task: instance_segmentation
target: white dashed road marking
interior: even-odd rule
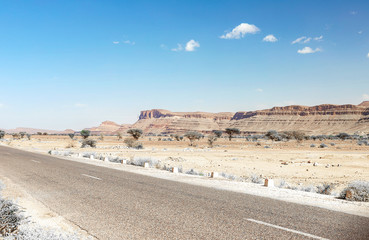
[[[37,163],[42,163],[40,161],[32,160],[30,161]]]
[[[290,232],[294,233],[308,237],[315,239],[324,240],[328,240],[328,239],[317,236],[310,234],[295,230],[286,228],[276,225],[275,225],[268,223],[252,219],[246,219],[249,221],[260,224],[275,228]]]
[[[90,175],[84,174],[80,174],[83,176],[91,178],[98,180],[103,180],[101,178],[95,177]]]

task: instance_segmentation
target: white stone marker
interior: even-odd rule
[[[274,181],[271,179],[265,179],[265,181],[264,186],[267,187],[274,187]]]
[[[90,159],[94,159],[94,155],[90,155]]]
[[[173,173],[178,173],[178,167],[173,167],[172,170]]]
[[[217,178],[218,176],[218,172],[211,172],[211,178]]]
[[[144,168],[149,168],[149,163],[147,162],[144,163]]]
[[[127,160],[125,159],[123,159],[122,162],[122,164],[127,164]]]
[[[104,159],[105,162],[108,162],[109,160],[108,156],[107,158],[106,156]]]

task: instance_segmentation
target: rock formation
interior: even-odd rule
[[[157,134],[160,133],[168,134],[175,133],[183,133],[187,131],[198,131],[208,133],[214,130],[223,130],[228,127],[238,128],[245,133],[263,133],[269,130],[285,131],[300,130],[310,134],[332,134],[342,132],[353,133],[359,131],[369,133],[369,101],[356,105],[347,104],[341,105],[324,104],[311,107],[294,105],[282,107],[274,107],[270,109],[246,112],[226,113],[185,112],[173,112],[166,110],[157,109],[142,111],[138,121],[131,127],[143,129],[146,134],[151,133]]]

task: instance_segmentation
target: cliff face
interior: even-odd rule
[[[369,132],[369,102],[364,102],[358,105],[350,105],[352,104],[340,105],[324,104],[310,107],[296,105],[281,107],[274,107],[270,109],[256,111],[229,113],[182,112],[171,112],[167,110],[154,109],[141,112],[139,119],[133,126],[135,128],[141,128],[147,133],[182,133],[188,131],[193,131],[210,132],[213,130],[223,130],[228,127],[232,127],[239,128],[242,132],[258,133],[265,132],[272,129],[279,131],[301,130],[313,134],[329,134],[343,132],[353,133],[357,131]]]
[[[195,112],[171,112],[167,110],[153,109],[154,110],[141,111],[139,119],[132,127],[135,128],[139,128],[143,130],[147,133],[182,133],[188,131],[195,131],[208,132],[213,130],[217,130],[225,128],[228,122],[232,119],[233,113],[217,113]]]

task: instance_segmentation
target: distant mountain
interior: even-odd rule
[[[45,133],[45,132],[49,134],[63,134],[74,133],[74,130],[70,129],[67,129],[63,131],[52,130],[42,129],[29,128],[23,127],[18,127],[14,129],[0,129],[3,130],[7,133],[14,133],[25,132],[29,134],[37,134],[38,132]]]

